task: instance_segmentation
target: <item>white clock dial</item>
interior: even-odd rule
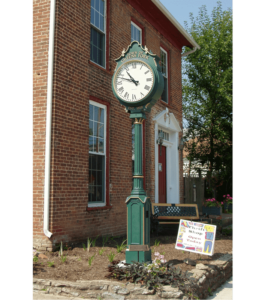
[[[148,95],[151,91],[153,87],[154,83],[154,74],[152,70],[148,65],[141,61],[135,60],[123,64],[117,71],[114,80],[114,85],[116,92],[121,99],[128,102],[134,102],[139,101]]]

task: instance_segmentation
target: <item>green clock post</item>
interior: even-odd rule
[[[127,238],[126,263],[151,261],[150,238],[150,222],[151,206],[150,199],[147,195],[143,187],[142,154],[142,124],[144,119],[146,119],[145,112],[149,112],[161,95],[164,87],[164,81],[159,63],[159,57],[135,41],[128,46],[127,50],[124,49],[120,58],[116,59],[117,65],[112,80],[112,89],[115,96],[130,114],[130,118],[134,120],[135,129],[135,141],[133,187],[131,195],[126,198],[127,212]]]

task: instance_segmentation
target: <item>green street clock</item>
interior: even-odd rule
[[[130,114],[130,118],[134,120],[135,141],[134,150],[134,164],[133,187],[131,193],[127,198],[125,202],[127,206],[127,248],[125,253],[126,263],[141,262],[146,262],[151,261],[150,236],[150,224],[151,206],[150,197],[147,196],[143,187],[142,148],[142,122],[146,119],[145,112],[150,112],[151,108],[161,96],[164,86],[164,82],[159,63],[159,57],[141,46],[138,42],[134,41],[129,46],[126,51],[123,49],[121,57],[117,59],[117,65],[112,80],[112,89],[115,96]]]
[[[159,63],[159,57],[151,52],[149,52],[147,48],[143,48],[138,42],[134,41],[129,46],[127,50],[123,50],[120,58],[116,59],[117,64],[112,81],[112,89],[115,96],[121,104],[125,106],[128,111],[134,111],[137,106],[138,110],[141,106],[143,111],[150,111],[151,107],[154,105],[161,95],[164,87],[164,82]]]

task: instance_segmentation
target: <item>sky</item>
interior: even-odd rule
[[[159,0],[175,18],[182,26],[184,29],[184,22],[186,21],[190,22],[189,14],[192,12],[195,18],[198,14],[200,6],[201,7],[205,4],[209,15],[211,15],[213,8],[217,6],[217,0]],[[226,10],[228,8],[232,8],[232,0],[221,0],[223,10]]]

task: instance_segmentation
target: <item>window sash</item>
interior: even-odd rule
[[[168,103],[168,63],[167,52],[161,47],[160,46],[161,54],[161,60],[162,74],[164,78],[164,88],[161,97],[162,101]]]
[[[89,150],[89,182],[88,203],[88,207],[98,207],[106,205],[106,163],[107,165],[106,156],[106,137],[107,107],[104,105],[91,100],[89,102],[90,107],[89,118],[89,137],[96,137],[94,134],[94,127],[95,123],[100,125],[104,125],[104,129],[99,134],[103,134],[104,138],[103,137],[104,143],[103,152],[98,152]],[[99,109],[97,116],[101,116],[96,119],[94,106],[103,110],[103,116]],[[91,132],[91,122],[93,122],[93,127]],[[93,113],[91,110],[91,104],[93,107]],[[99,196],[101,199],[99,202]],[[91,160],[96,160],[96,162]],[[97,162],[99,163],[97,166]],[[90,200],[94,199],[94,201]]]
[[[91,0],[91,16],[90,21],[93,26],[98,29],[103,33],[105,33],[106,29],[106,1],[98,0]],[[102,6],[102,1],[103,3],[103,9]]]
[[[107,0],[101,1],[103,0],[91,0],[91,17],[90,21],[91,27],[90,50],[90,60],[94,63],[101,67],[106,68],[106,17],[107,19],[106,12]],[[98,15],[98,20],[101,20],[101,22],[96,20],[96,15]],[[101,8],[102,1],[104,6],[105,7]]]
[[[142,43],[142,29],[133,22],[131,20],[131,42],[135,40],[139,42],[141,45]],[[137,40],[137,37],[136,39],[135,34],[138,30],[139,34],[139,40]]]

